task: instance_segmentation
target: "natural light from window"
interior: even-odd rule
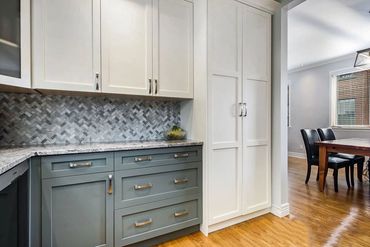
[[[334,78],[335,94],[333,98],[334,101],[332,105],[334,109],[334,119],[333,124],[334,126],[355,127],[370,127],[369,118],[370,118],[369,114],[370,82],[370,70],[364,70],[351,73],[348,73],[337,75]]]

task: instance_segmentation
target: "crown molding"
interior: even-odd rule
[[[274,0],[236,0],[238,1],[245,4],[250,6],[261,10],[267,12],[271,14],[274,14],[277,10],[281,8],[281,4],[278,2]]]
[[[325,65],[343,61],[351,59],[355,59],[355,57],[356,53],[353,53],[349,54],[341,56],[334,58],[321,61],[313,63],[308,64],[300,67],[296,67],[288,70],[288,74],[294,73],[310,69],[318,67]],[[353,61],[354,63],[354,60]]]

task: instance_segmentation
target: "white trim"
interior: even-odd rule
[[[353,62],[354,61],[356,53],[353,53],[349,54],[321,61],[313,63],[307,64],[301,67],[296,67],[288,70],[288,74],[294,73],[318,67],[325,65],[334,63],[339,62],[353,58]]]
[[[295,152],[288,152],[288,156],[291,157],[303,159],[306,159],[306,155],[305,153]]]
[[[281,218],[289,215],[290,211],[290,208],[289,203],[285,203],[280,206],[274,205],[272,205],[271,212],[273,214],[276,216]]]
[[[279,2],[272,0],[236,0],[242,3],[258,9],[268,13],[272,14],[281,7],[281,4]]]
[[[235,225],[240,223],[266,214],[271,213],[271,208],[266,208],[268,209],[261,210],[254,213],[233,218],[229,220],[225,221],[215,224],[209,226],[208,229],[208,233],[223,229],[230,226]]]

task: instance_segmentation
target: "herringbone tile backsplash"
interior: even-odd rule
[[[175,125],[180,124],[180,103],[172,101],[158,101],[135,99],[127,99],[99,96],[94,97],[76,96],[48,96],[36,94],[18,94],[0,93],[0,146],[21,145],[58,144],[70,144],[96,142],[112,142],[136,140],[150,140],[163,139],[165,131]]]

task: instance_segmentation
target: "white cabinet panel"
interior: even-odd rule
[[[240,65],[239,54],[241,51],[240,40],[241,42],[241,20],[240,22],[241,15],[240,4],[234,1],[226,0],[213,0],[209,2],[209,17],[210,21],[209,28],[209,44],[211,52],[209,61],[211,65],[211,69],[215,71],[222,72],[230,74],[234,74],[241,70]]]
[[[263,145],[259,146],[251,146],[244,149],[243,176],[243,193],[244,213],[251,213],[263,209],[267,208],[271,206],[270,197],[271,178],[270,157],[269,145]]]
[[[100,0],[81,0],[77,1],[73,0],[34,0],[33,13],[33,87],[44,89],[56,89],[72,91],[100,91],[96,86],[95,73],[100,73]]]
[[[155,7],[154,8],[156,18],[154,20],[154,63],[154,94],[167,97],[193,98],[193,2],[185,0],[154,0]]]
[[[248,79],[261,80],[265,81],[270,80],[271,54],[271,16],[268,14],[250,7],[245,7],[244,16],[244,24],[243,28],[244,32],[243,37],[244,49],[244,53],[245,59],[243,60],[245,67],[244,73]]]
[[[153,23],[152,18],[152,0],[110,0],[106,1],[102,1],[102,92],[113,93],[140,95],[149,95],[151,89],[149,79],[152,79],[152,27]]]
[[[214,150],[212,153],[212,162],[209,169],[209,215],[210,213],[209,223],[212,224],[220,222],[231,218],[240,215],[241,205],[241,198],[240,194],[241,188],[241,176],[240,161],[239,159],[240,155],[238,149],[233,148],[231,149],[226,149]]]
[[[240,89],[241,91],[240,81],[236,78],[224,76],[214,76],[212,82],[212,92],[211,94],[212,100],[211,104],[214,109],[212,112],[212,144],[214,145],[237,144],[240,138],[241,133],[240,130],[240,118],[238,115],[239,106],[238,102],[240,102]]]
[[[244,84],[244,102],[246,102],[247,110],[247,115],[244,119],[244,133],[247,143],[245,144],[250,145],[261,142],[265,145],[269,139],[270,111],[269,113],[270,105],[269,107],[270,102],[269,95],[270,84],[268,82],[248,80],[245,80],[243,86]]]

